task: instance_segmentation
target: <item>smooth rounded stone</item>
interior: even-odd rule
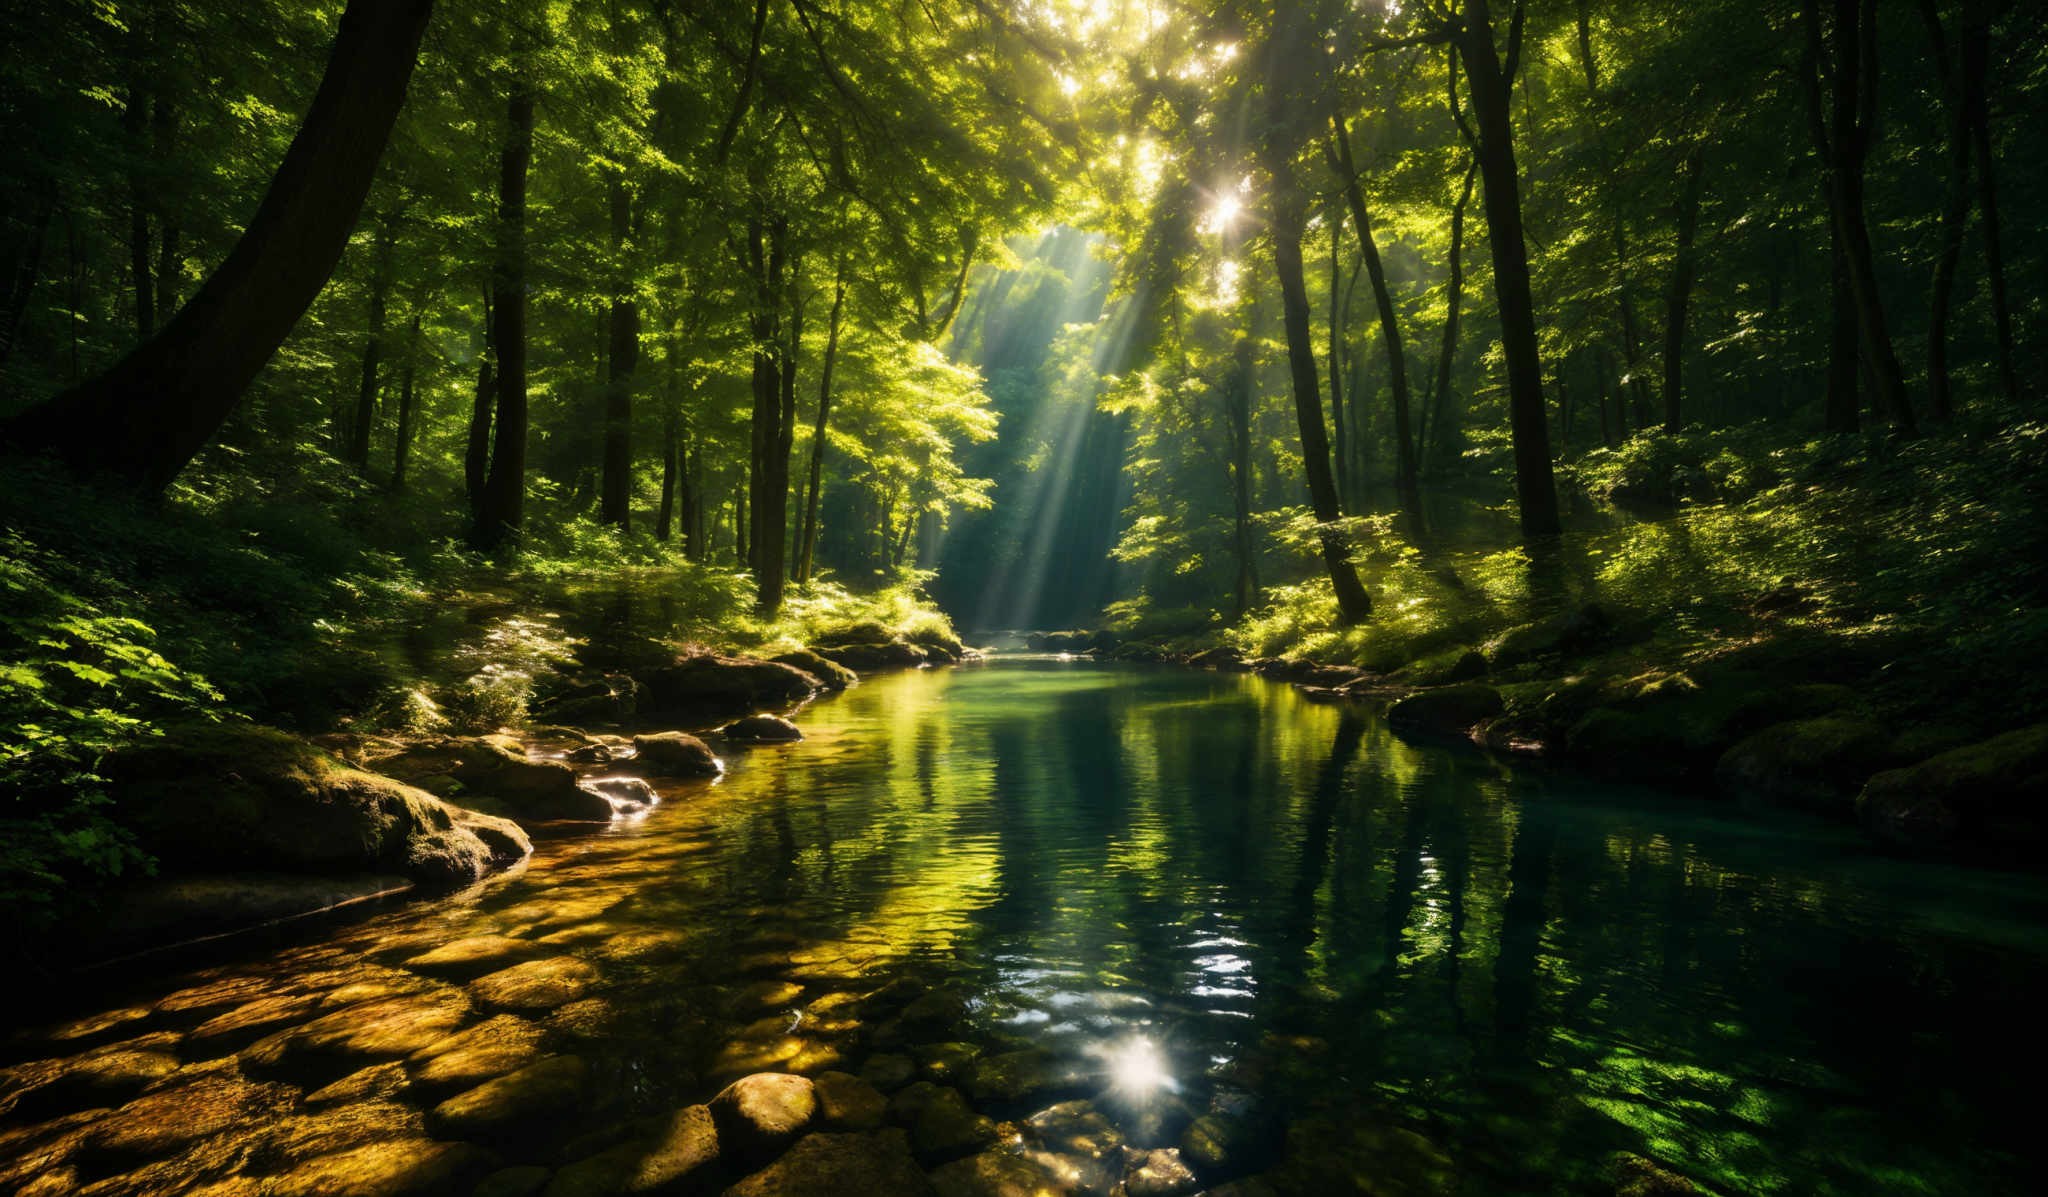
[[[600,742],[582,745],[566,753],[566,760],[576,764],[610,764],[613,759],[613,752],[609,745]]]
[[[471,1197],[532,1197],[546,1186],[553,1174],[546,1166],[526,1165],[502,1169],[483,1178],[472,1192]]]
[[[408,1088],[408,1079],[402,1063],[392,1061],[359,1070],[307,1095],[302,1102],[307,1109],[314,1109],[378,1098],[394,1097]]]
[[[272,978],[260,975],[235,974],[213,979],[175,991],[158,1000],[152,1009],[154,1013],[184,1020],[203,1021],[214,1014],[274,993],[277,986]]]
[[[768,1158],[796,1139],[817,1115],[818,1103],[812,1080],[784,1073],[757,1073],[734,1082],[712,1099],[708,1109],[717,1129],[719,1144],[739,1157],[758,1160]]]
[[[446,990],[367,1003],[336,1010],[299,1027],[258,1041],[240,1054],[246,1064],[259,1068],[283,1066],[293,1060],[308,1057],[375,1060],[407,1056],[451,1034],[470,1019],[471,1003],[459,993]]]
[[[969,1072],[982,1050],[978,1045],[962,1042],[943,1042],[914,1046],[912,1052],[919,1063],[926,1078],[942,1083],[957,1082]]]
[[[46,1044],[74,1048],[85,1046],[116,1031],[140,1029],[136,1025],[157,1012],[156,1007],[139,1005],[91,1014],[65,1022],[36,1033],[30,1033],[9,1037],[14,1043],[26,1045]]]
[[[743,1017],[760,1011],[789,1007],[803,995],[805,987],[790,982],[774,980],[763,980],[748,985],[731,995],[724,1004],[726,1011]]]
[[[720,729],[720,734],[730,741],[750,743],[786,743],[799,742],[804,738],[799,728],[790,720],[770,714],[753,714],[731,722]]]
[[[352,973],[354,978],[323,994],[319,1004],[323,1012],[368,1001],[428,992],[436,988],[436,983],[411,972],[371,965],[366,965]]]
[[[273,1117],[290,1107],[296,1094],[290,1086],[245,1080],[229,1061],[189,1071],[190,1077],[127,1102],[92,1124],[84,1140],[94,1152],[151,1158],[168,1154],[184,1145],[238,1125]]]
[[[514,1015],[498,1015],[420,1050],[407,1059],[413,1083],[423,1088],[449,1090],[470,1087],[528,1066],[541,1058],[544,1033],[540,1026]]]
[[[468,980],[503,968],[534,955],[536,950],[530,941],[499,935],[478,935],[455,940],[403,961],[404,967],[425,975],[457,981]]]
[[[1027,1123],[1037,1139],[1056,1152],[1102,1159],[1122,1148],[1126,1138],[1119,1127],[1087,1100],[1072,1100],[1053,1105],[1031,1116]]]
[[[260,1191],[280,1197],[406,1197],[444,1194],[463,1190],[500,1163],[492,1153],[469,1143],[447,1143],[421,1139],[403,1139],[371,1144],[312,1159],[285,1174],[265,1182]]]
[[[935,1190],[912,1156],[901,1131],[887,1130],[873,1133],[818,1133],[805,1136],[771,1165],[725,1190],[724,1197],[835,1197],[931,1197]]]
[[[595,953],[610,960],[631,961],[679,953],[687,948],[692,941],[691,935],[683,931],[666,928],[648,928],[612,934],[604,938]]]
[[[1034,1162],[1020,1155],[1001,1150],[989,1150],[935,1168],[930,1174],[930,1181],[940,1197],[1058,1197],[1070,1191]]]
[[[286,1026],[313,1018],[320,1008],[323,995],[313,993],[273,994],[254,1000],[207,1020],[186,1035],[183,1053],[194,1058],[204,1059],[232,1053],[249,1044]]]
[[[640,772],[663,777],[713,777],[722,772],[723,765],[709,747],[699,737],[676,731],[635,736],[633,742],[635,750],[634,764]]]
[[[685,1107],[663,1120],[655,1136],[619,1144],[588,1158],[562,1167],[545,1189],[546,1197],[597,1197],[700,1191],[706,1178],[717,1170],[722,1146],[711,1113],[705,1105]]]
[[[452,1137],[503,1136],[545,1125],[548,1121],[577,1111],[583,1101],[589,1078],[588,1064],[578,1056],[553,1056],[483,1084],[440,1103],[428,1114],[428,1124],[436,1134]]]
[[[835,1044],[806,1038],[800,1049],[785,1060],[781,1068],[786,1071],[811,1076],[820,1072],[839,1068],[846,1063],[845,1053]]]
[[[1181,1159],[1178,1149],[1166,1148],[1151,1151],[1133,1165],[1125,1175],[1124,1190],[1128,1197],[1176,1197],[1196,1191],[1200,1187],[1195,1174]]]
[[[1047,1050],[1032,1048],[985,1057],[973,1066],[965,1089],[978,1101],[1018,1101],[1086,1085],[1090,1072],[1077,1061],[1061,1057]]]
[[[904,1007],[900,1019],[906,1027],[918,1029],[949,1028],[965,1020],[968,1010],[966,998],[954,990],[937,990],[917,998]]]
[[[883,1125],[887,1107],[887,1099],[876,1087],[859,1077],[836,1071],[824,1071],[813,1082],[819,1108],[819,1121],[826,1128],[842,1130],[873,1130]]]
[[[37,1061],[0,1073],[0,1102],[12,1099],[8,1114],[17,1120],[121,1104],[182,1069],[185,1063],[175,1052],[181,1038],[172,1032],[160,1032],[98,1047],[64,1059]]]
[[[584,1040],[598,1039],[608,1035],[616,1020],[617,1012],[612,1002],[602,998],[585,998],[562,1006],[548,1014],[544,1021],[549,1029],[575,1039]]]
[[[562,762],[529,759],[522,743],[510,736],[497,734],[413,745],[399,755],[378,761],[380,771],[409,780],[420,787],[515,819],[588,821],[609,819],[609,808],[599,797],[578,786],[574,770]]]
[[[598,975],[596,969],[574,956],[559,956],[523,963],[479,978],[470,983],[469,990],[481,1003],[494,1008],[524,1011],[544,1011],[559,1007],[583,997]]]
[[[604,797],[616,814],[631,814],[647,810],[658,804],[660,800],[656,791],[646,780],[636,777],[617,776],[591,779],[581,783],[583,787]]]
[[[880,1053],[869,1057],[862,1066],[859,1074],[861,1078],[882,1092],[889,1093],[908,1085],[917,1075],[917,1066],[909,1056],[891,1053]]]
[[[890,1123],[908,1128],[912,1145],[920,1159],[931,1161],[952,1159],[978,1150],[991,1144],[998,1138],[998,1129],[992,1120],[975,1112],[957,1089],[920,1081],[909,1085],[890,1098],[886,1114]]]

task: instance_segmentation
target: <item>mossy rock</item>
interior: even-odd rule
[[[945,628],[927,624],[905,633],[902,638],[908,642],[930,650],[937,649],[956,661],[965,653],[965,646],[958,638]]]
[[[1389,680],[1405,685],[1418,686],[1440,686],[1469,681],[1485,676],[1488,669],[1486,657],[1477,650],[1466,648],[1446,650],[1408,663],[1392,673]]]
[[[925,649],[903,640],[890,640],[879,643],[856,642],[848,643],[820,643],[813,651],[851,671],[862,672],[901,668],[914,668],[924,664],[930,655]]]
[[[1588,652],[1627,638],[1633,629],[1631,624],[1600,604],[1589,603],[1501,632],[1484,646],[1488,666],[1495,671],[1510,669],[1538,660]]]
[[[1856,810],[1865,830],[1880,840],[1896,846],[1924,850],[1962,844],[1999,857],[2040,863],[2036,852],[2048,830],[2048,722],[1943,753],[1914,766],[1880,773],[1870,779],[1856,799]]]
[[[857,672],[806,648],[781,653],[770,660],[804,671],[815,677],[825,689],[832,691],[844,690],[858,681]]]
[[[227,723],[174,728],[160,739],[113,755],[103,767],[123,815],[132,820],[141,845],[171,873],[233,870],[334,875],[368,873],[397,874],[427,886],[465,885],[531,851],[525,835],[513,824],[452,805],[398,780],[351,767],[295,736],[252,725]]]
[[[1859,786],[1874,773],[1899,763],[1891,730],[1862,716],[1837,714],[1776,724],[1742,739],[1721,756],[1714,774],[1720,792],[1741,801],[1846,816],[1853,812],[1853,800]]]
[[[1396,701],[1387,711],[1387,721],[1398,731],[1444,735],[1467,735],[1473,727],[1502,713],[1505,705],[1500,691],[1484,684],[1468,683],[1420,691]]]
[[[1774,723],[1822,715],[1854,706],[1857,695],[1843,687],[1817,684],[1792,686],[1767,676],[1724,670],[1704,674],[1704,681],[1684,673],[1652,675],[1609,688],[1602,702],[1573,724],[1563,744],[1570,757],[1585,766],[1611,775],[1676,784],[1705,784],[1720,756],[1744,737]]]
[[[573,769],[559,762],[530,760],[522,744],[511,736],[495,735],[456,737],[412,746],[400,754],[377,761],[378,768],[446,798],[462,797],[515,820],[548,821],[553,820],[606,821],[613,815],[610,805],[602,796],[579,787]]]
[[[635,680],[646,686],[646,698],[641,707],[641,714],[705,715],[724,719],[768,708],[785,708],[807,699],[823,687],[818,678],[788,664],[754,658],[701,652],[684,656],[668,665],[636,673]]]

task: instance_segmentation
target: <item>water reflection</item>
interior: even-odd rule
[[[282,1177],[297,1167],[304,1118],[413,1119],[448,1096],[369,1044],[505,1019],[503,1044],[589,1061],[591,1088],[554,1135],[486,1141],[505,1158],[558,1164],[562,1139],[701,1101],[734,1076],[759,1069],[854,1072],[879,1087],[928,1166],[997,1141],[993,1118],[1019,1129],[1018,1151],[1075,1191],[1106,1191],[1122,1178],[1126,1149],[1216,1150],[1207,1178],[1263,1172],[1283,1192],[1343,1191],[1399,1176],[1409,1192],[1515,1193],[1593,1188],[1616,1150],[1645,1154],[1725,1190],[1771,1193],[2008,1190],[2028,1171],[2032,1072],[2011,1065],[2048,1047],[2035,1010],[2048,960],[2040,882],[1877,860],[1837,828],[1725,819],[1712,807],[1504,772],[1479,754],[1410,746],[1355,709],[1314,705],[1257,678],[1041,661],[879,678],[805,711],[805,744],[738,754],[724,780],[665,788],[640,819],[601,836],[545,842],[529,868],[447,904],[410,907],[267,958],[151,985],[32,1064],[34,1078],[149,1066],[247,1077],[268,1106],[237,1123],[235,1151],[199,1143],[136,1185],[220,1179],[249,1160]],[[6,1118],[70,1116],[48,1085],[29,1092]],[[82,1088],[119,1118],[133,1092]],[[101,1063],[54,1060],[82,1047],[108,1052]]]

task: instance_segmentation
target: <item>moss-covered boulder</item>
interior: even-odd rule
[[[1607,609],[1596,603],[1588,603],[1529,623],[1509,628],[1484,645],[1486,662],[1493,670],[1503,670],[1540,659],[1591,650],[1619,636],[1622,625]]]
[[[748,743],[791,743],[803,740],[803,734],[794,723],[781,717],[767,714],[756,714],[731,722],[719,730],[728,741]]]
[[[103,767],[121,810],[164,873],[237,871],[321,874],[398,874],[424,886],[464,885],[526,855],[531,845],[516,825],[455,806],[393,778],[353,768],[298,738],[267,728],[231,723],[174,729],[163,738],[113,755]]]
[[[788,664],[756,658],[699,652],[680,657],[672,663],[634,675],[648,690],[640,713],[716,718],[731,717],[767,708],[786,708],[807,699],[824,687],[817,677]]]
[[[1573,725],[1565,737],[1565,753],[1579,765],[1610,775],[1676,785],[1705,785],[1720,757],[1744,737],[1776,723],[1820,716],[1855,705],[1857,695],[1844,687],[1824,684],[1788,684],[1783,678],[1728,669],[1704,669],[1694,672],[1652,674],[1607,687],[1598,703]]]
[[[843,690],[859,681],[855,671],[805,648],[782,653],[770,659],[775,662],[787,665],[800,670],[816,678],[824,689],[831,691]]]
[[[1825,716],[1776,724],[1742,739],[1721,756],[1715,770],[1716,785],[1723,794],[1743,802],[1810,810],[1817,813],[1845,815],[1853,810],[1853,798],[1861,784],[1873,774],[1897,764],[1893,733],[1872,720],[1852,714]]]
[[[633,740],[635,755],[631,763],[638,772],[657,777],[709,777],[718,775],[723,769],[722,763],[703,740],[683,732],[664,732],[637,736]]]
[[[897,639],[878,643],[820,643],[813,651],[850,670],[861,672],[880,670],[917,667],[926,663],[930,654],[923,648],[904,640]]]
[[[530,759],[519,741],[507,734],[451,738],[415,745],[396,755],[377,760],[379,770],[401,778],[441,796],[473,803],[517,821],[606,821],[613,815],[611,805],[603,796],[580,787],[573,769],[561,762]]]
[[[1476,649],[1460,648],[1431,655],[1406,664],[1392,673],[1389,680],[1408,686],[1441,686],[1474,680],[1485,675],[1488,669],[1487,658]]]
[[[1468,735],[1473,727],[1500,714],[1505,707],[1501,693],[1493,687],[1477,683],[1466,683],[1421,691],[1398,700],[1388,709],[1387,720],[1396,730],[1412,733],[1443,735]]]
[[[2038,863],[2038,850],[2048,829],[2048,722],[1943,753],[1911,767],[1879,773],[1870,779],[1856,799],[1857,814],[1867,832],[1886,843],[1905,848],[1930,849],[1960,844],[2003,858],[2025,859]]]

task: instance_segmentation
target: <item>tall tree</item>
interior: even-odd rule
[[[528,308],[526,215],[528,178],[535,124],[535,96],[530,83],[522,78],[513,83],[507,103],[505,138],[501,151],[493,293],[492,333],[496,367],[496,393],[491,456],[473,531],[476,542],[483,547],[500,547],[520,527],[523,511],[528,422],[526,317]]]
[[[627,250],[633,223],[633,196],[621,171],[608,171],[611,247],[616,263],[609,317],[609,370],[605,398],[601,493],[599,523],[630,531],[632,402],[635,372],[639,361],[640,319]]]
[[[1359,171],[1354,162],[1346,123],[1341,112],[1333,112],[1331,119],[1333,138],[1332,161],[1349,206],[1368,278],[1373,291],[1389,368],[1396,458],[1395,486],[1404,509],[1419,516],[1421,503],[1418,464],[1411,429],[1411,406],[1402,337],[1364,196]]]

